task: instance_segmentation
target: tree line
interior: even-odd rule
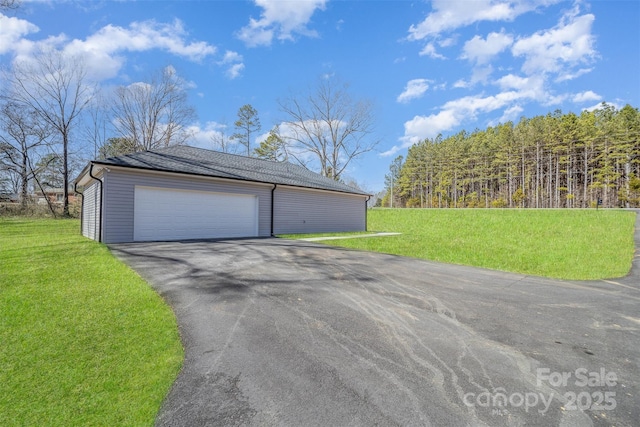
[[[381,202],[381,206],[437,208],[506,207],[539,208],[640,207],[640,114],[637,108],[627,105],[620,109],[604,102],[597,109],[579,114],[556,112],[530,118],[522,118],[516,123],[510,122],[471,132],[462,131],[452,136],[426,139],[409,148],[406,158],[399,156],[393,161],[385,178],[386,193]]]
[[[50,45],[36,49],[31,56],[18,56],[0,66],[0,201],[17,196],[23,209],[31,200],[30,193],[54,188],[63,190],[62,215],[69,215],[70,178],[90,159],[105,158],[175,145],[193,143],[197,117],[188,100],[188,85],[170,65],[135,83],[104,88],[88,74],[88,68],[82,56],[71,54]],[[257,110],[248,104],[239,107],[234,133],[228,136],[225,125],[211,139],[209,148],[235,153],[242,147],[240,154],[276,161],[293,161],[333,179],[341,180],[345,170],[352,161],[375,147],[378,142],[372,135],[374,120],[370,103],[349,97],[348,85],[335,78],[320,78],[315,87],[277,102],[283,117],[279,125],[272,127],[264,141],[255,141],[261,126]],[[0,11],[20,9],[21,0],[0,0]],[[54,207],[45,196],[51,210],[55,214]]]
[[[353,99],[349,93],[349,85],[334,77],[322,77],[307,91],[278,100],[278,106],[283,118],[281,122],[270,129],[266,138],[251,150],[252,136],[261,130],[261,126],[257,111],[249,104],[242,106],[238,111],[238,119],[234,122],[235,133],[229,137],[222,131],[211,140],[217,150],[225,152],[235,152],[238,145],[246,149],[246,155],[274,161],[292,161],[320,174],[338,181],[342,180],[345,172],[352,161],[373,150],[379,142],[375,135],[375,120],[372,103],[367,100]]]
[[[30,200],[30,191],[39,191],[44,195],[51,189],[62,190],[62,215],[69,215],[69,197],[71,176],[90,158],[106,157],[186,142],[190,136],[188,126],[195,116],[192,108],[188,105],[185,86],[172,67],[167,67],[154,74],[148,81],[115,88],[108,98],[102,95],[99,85],[87,76],[86,65],[80,57],[71,56],[52,48],[41,48],[34,57],[17,60],[2,69],[3,90],[0,94],[0,194],[16,193],[23,209]],[[45,195],[45,200],[55,215],[54,207]]]
[[[0,95],[0,201],[9,194],[16,194],[23,209],[30,200],[30,193],[55,188],[63,190],[62,214],[69,215],[69,195],[71,179],[87,161],[193,142],[194,133],[192,127],[198,118],[188,101],[187,86],[170,65],[154,73],[144,81],[118,86],[105,93],[96,82],[88,78],[86,65],[81,59],[50,48],[40,50],[32,58],[17,60],[1,70],[2,91]],[[210,142],[210,148],[227,152],[236,152],[238,147],[243,147],[242,155],[258,157],[274,161],[293,161],[333,179],[340,180],[344,171],[351,161],[374,148],[378,142],[370,137],[374,121],[369,104],[348,97],[348,85],[335,80],[320,79],[317,86],[308,93],[287,98],[279,103],[285,119],[270,130],[266,139],[254,147],[256,137],[261,128],[258,112],[249,104],[239,107],[234,133],[228,137],[221,131]],[[54,207],[45,196],[51,212],[55,214]]]

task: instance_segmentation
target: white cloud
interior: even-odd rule
[[[570,96],[569,94],[563,94],[555,95],[551,93],[547,93],[546,99],[545,99],[540,103],[544,106],[550,106],[557,105],[561,104],[567,100]]]
[[[467,81],[463,79],[457,81],[453,86],[459,88],[467,88],[471,87],[477,83],[487,83],[494,69],[490,62],[495,56],[509,47],[513,42],[513,36],[503,33],[491,32],[485,39],[478,35],[475,36],[464,44],[460,58],[469,60],[474,65],[471,78]]]
[[[463,79],[460,79],[455,82],[454,81],[453,87],[456,88],[468,88],[470,85],[471,84]]]
[[[503,107],[513,101],[527,97],[526,93],[514,91],[508,91],[484,97],[480,96],[469,96],[450,101],[444,104],[443,109],[453,111],[455,115],[464,118],[475,118],[478,112],[490,112]]]
[[[420,40],[430,37],[434,37],[443,32],[449,31],[483,21],[512,21],[518,16],[529,11],[534,10],[540,5],[547,5],[560,0],[544,0],[540,1],[530,0],[472,0],[433,0],[432,5],[433,11],[419,24],[410,26],[408,40]]]
[[[255,0],[255,4],[263,9],[260,19],[250,18],[249,24],[238,31],[237,37],[250,47],[270,45],[275,38],[281,41],[294,39],[294,34],[312,37],[318,36],[316,32],[306,27],[317,8],[323,11],[327,0],[303,0],[295,1],[269,0]]]
[[[519,103],[533,99],[539,95],[536,87],[529,87],[522,85],[522,90],[507,90],[494,95],[485,96],[479,95],[464,97],[447,102],[441,107],[439,112],[428,115],[419,115],[404,123],[405,133],[400,139],[401,145],[393,147],[381,155],[391,155],[403,148],[408,147],[426,138],[433,138],[441,133],[453,130],[466,121],[475,120],[479,113],[487,113],[504,109],[501,121],[514,120],[523,110]]]
[[[418,115],[404,124],[404,136],[400,138],[401,146],[394,146],[390,149],[382,153],[381,156],[386,157],[394,154],[401,149],[413,145],[426,138],[432,138],[445,131],[451,130],[460,124],[461,118],[452,109],[443,109],[438,113],[425,116]]]
[[[493,71],[493,66],[489,65],[474,67],[472,75],[470,82],[472,85],[479,82],[486,83],[491,75]]]
[[[595,110],[602,109],[604,101],[583,109],[583,111],[587,111],[591,112]],[[607,106],[611,106],[617,110],[619,110],[623,107],[619,104],[614,102],[606,102]]]
[[[453,85],[454,88],[470,88],[477,83],[482,83],[484,84],[488,82],[490,77],[493,72],[493,67],[490,65],[483,66],[477,66],[473,68],[472,76],[469,80],[461,79],[457,80]]]
[[[304,146],[298,141],[308,140],[308,134],[303,128],[308,130],[312,128],[313,138],[319,138],[330,139],[330,133],[336,131],[341,132],[346,124],[345,122],[338,120],[333,120],[331,128],[327,123],[323,122],[319,123],[312,120],[308,120],[304,122],[290,122],[286,121],[278,123],[273,128],[277,127],[279,136],[285,141],[287,154],[293,163],[299,162],[312,170],[319,170],[320,166],[317,155]],[[266,139],[268,133],[257,136],[256,143]],[[339,157],[340,162],[348,160],[340,152]]]
[[[165,50],[175,55],[184,57],[193,61],[199,61],[209,55],[214,55],[216,48],[205,42],[186,42],[185,38],[187,34],[181,21],[176,19],[172,24],[158,23],[154,21],[134,22],[127,28],[116,26],[110,24],[102,28],[85,40],[73,40],[66,49],[88,52],[95,50],[106,53],[112,53],[122,51],[145,51],[156,49]]]
[[[190,140],[190,145],[208,149],[219,149],[219,147],[215,147],[214,140],[225,136],[228,131],[227,125],[215,122],[216,121],[207,121],[202,128],[199,123],[195,123],[188,127],[188,132],[193,136]],[[231,146],[237,143],[230,141]]]
[[[416,99],[422,97],[429,87],[429,80],[425,79],[414,79],[409,81],[405,87],[404,91],[397,97],[397,102],[402,103],[406,103],[411,100]]]
[[[594,48],[594,37],[591,33],[591,28],[595,18],[592,14],[577,16],[575,10],[564,15],[559,24],[555,28],[537,32],[531,36],[519,39],[513,45],[512,52],[515,57],[521,56],[525,58],[522,69],[526,74],[553,73],[567,73],[566,69],[574,66],[592,61],[597,54]]]
[[[194,139],[199,146],[203,147],[207,146],[211,146],[211,141],[213,138],[222,134],[222,130],[226,129],[226,125],[218,123],[214,121],[207,121],[202,129],[199,124],[193,124],[190,128],[194,133]]]
[[[25,20],[13,17],[8,17],[0,13],[0,55],[13,51],[16,47],[16,44],[26,35],[38,32],[39,28],[35,25]]]
[[[503,91],[514,90],[521,94],[525,98],[537,101],[547,105],[550,105],[558,103],[559,97],[551,94],[547,88],[547,84],[545,79],[542,75],[522,77],[511,74],[509,74],[499,79],[495,82]]]
[[[29,61],[40,50],[57,49],[72,57],[81,57],[85,62],[88,77],[97,81],[108,79],[117,75],[126,61],[123,53],[155,50],[162,50],[174,55],[183,57],[191,61],[199,61],[216,52],[216,47],[202,41],[187,42],[187,33],[181,21],[177,20],[168,24],[152,21],[134,22],[127,28],[111,25],[106,25],[84,40],[74,39],[70,41],[64,34],[49,37],[43,40],[33,41],[23,38],[17,39],[37,30],[35,26],[25,21],[8,18],[11,25],[5,27],[3,21],[0,27],[0,48],[3,41],[11,38],[13,51],[16,61]]]
[[[482,65],[487,63],[495,56],[510,46],[513,42],[513,37],[507,34],[492,32],[484,39],[477,35],[464,43],[462,58],[467,59],[479,65]]]
[[[455,45],[457,42],[457,36],[454,36],[438,41],[439,46],[442,47],[449,47]]]
[[[435,47],[433,43],[429,43],[424,46],[424,48],[420,51],[419,55],[424,56],[428,56],[435,59],[447,59],[442,55],[438,53],[437,54]]]
[[[574,103],[581,103],[594,101],[598,101],[602,99],[603,98],[599,95],[590,90],[589,91],[585,91],[574,95],[572,99]]]
[[[565,81],[572,80],[580,76],[590,72],[594,69],[592,68],[584,68],[577,70],[574,72],[565,72],[560,74],[555,80],[555,82],[561,82]]]
[[[412,143],[428,137],[434,137],[444,131],[450,130],[459,125],[461,120],[460,116],[455,110],[445,108],[438,113],[425,116],[416,116],[411,120],[404,124],[405,131],[405,135],[409,136]]]
[[[228,78],[233,79],[239,77],[241,72],[245,67],[243,63],[237,63],[239,64],[234,64],[232,65],[227,69],[225,74],[226,74]]]
[[[236,52],[227,50],[225,53],[223,58],[221,62],[224,64],[234,63],[243,61],[243,59],[242,55],[241,55]]]
[[[390,148],[390,149],[379,154],[379,156],[383,157],[387,157],[391,156],[395,154],[403,148],[402,146],[395,145]]]
[[[127,87],[127,89],[131,89],[140,88],[136,90],[138,90],[142,92],[150,92],[153,90],[153,86],[149,83],[145,82],[135,82],[130,84]]]
[[[503,90],[516,89],[520,90],[530,86],[533,79],[533,77],[522,77],[511,74],[507,74],[496,81],[496,82]]]
[[[521,114],[524,110],[520,105],[514,105],[506,109],[505,109],[503,114],[497,123],[493,124],[494,125],[500,123],[505,123],[510,121],[514,121],[519,118]]]
[[[245,68],[245,66],[242,61],[243,61],[243,56],[233,51],[226,51],[222,60],[217,64],[224,66],[228,66],[226,72],[227,78],[234,79],[240,76],[241,71]]]
[[[503,31],[490,33],[485,36],[478,35],[467,41],[462,48],[460,58],[468,60],[473,67],[470,78],[457,80],[452,86],[456,88],[469,88],[478,82],[487,83],[494,70],[492,63],[495,56],[509,49],[514,57],[523,59],[521,72],[509,73],[491,82],[500,89],[496,94],[477,94],[447,101],[431,114],[418,115],[405,122],[403,136],[399,139],[400,143],[383,154],[389,155],[426,138],[433,138],[439,134],[452,131],[468,122],[474,121],[481,115],[498,112],[495,123],[516,120],[524,111],[524,104],[532,101],[544,106],[557,105],[570,100],[576,103],[598,101],[602,97],[591,90],[576,94],[554,92],[552,83],[569,80],[591,71],[587,65],[595,59],[594,38],[591,32],[594,16],[590,14],[581,15],[578,3],[571,11],[564,13],[556,26],[517,39]],[[496,1],[460,2],[456,0],[450,3],[434,2],[434,10],[423,23],[432,24],[412,27],[410,40],[426,39],[426,54],[437,54],[434,47],[441,32],[447,31],[482,20],[509,20],[525,10],[530,10],[534,7],[533,3],[501,2]],[[466,6],[475,11],[463,10]]]

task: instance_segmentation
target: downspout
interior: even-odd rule
[[[368,203],[372,196],[370,194],[365,201],[365,230],[363,231],[368,231],[368,209],[367,207]]]
[[[74,191],[76,194],[80,194],[81,198],[80,222],[81,234],[82,236],[83,234],[83,223],[84,203],[84,196],[83,192],[79,192],[77,188],[77,182],[74,182]]]
[[[274,193],[277,186],[277,184],[272,184],[274,185],[271,191],[271,237],[275,237],[274,232]]]
[[[103,187],[103,182],[98,178],[92,174],[94,164],[92,162],[89,171],[89,176],[98,182],[100,186],[100,203],[99,210],[100,214],[99,216],[98,233],[98,237],[97,241],[102,243],[102,235],[103,213],[103,198],[104,194]]]

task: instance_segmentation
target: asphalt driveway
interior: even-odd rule
[[[585,282],[559,281],[365,252],[345,250],[307,242],[272,239],[124,244],[111,246],[112,251],[147,279],[175,310],[186,352],[185,365],[156,419],[159,426],[236,425],[432,425],[437,426],[490,425],[633,426],[640,421],[640,283],[637,265],[631,276],[621,280]]]

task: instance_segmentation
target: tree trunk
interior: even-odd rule
[[[608,140],[609,139],[605,138],[605,175],[603,197],[603,204],[605,207],[609,207],[609,197],[608,190],[610,182],[610,175],[608,165],[609,159]]]
[[[630,181],[631,169],[630,156],[628,155],[627,154],[624,168],[625,172],[625,193],[627,197],[626,196],[625,206],[626,208],[630,208],[629,198],[630,194]]]
[[[27,208],[28,187],[28,166],[27,161],[28,159],[26,155],[26,151],[22,154],[21,175],[21,190],[20,199],[21,207],[23,211]]]
[[[541,184],[540,181],[540,171],[541,167],[540,150],[540,143],[538,139],[536,142],[536,173],[535,196],[536,198],[535,203],[535,207],[539,209],[540,189]]]
[[[69,182],[68,156],[68,135],[66,131],[63,137],[63,193],[63,216],[69,216],[69,196],[68,192]]]
[[[509,154],[507,165],[507,189],[508,205],[511,209],[512,205],[512,178],[511,161],[510,156]]]
[[[522,148],[521,169],[521,183],[520,187],[522,188],[523,194],[525,191],[525,157],[524,142]],[[525,207],[526,200],[527,198],[525,193],[523,196],[521,203],[521,207]]]
[[[567,161],[567,199],[566,204],[567,208],[569,208],[573,207],[572,204],[573,199],[569,196],[573,196],[572,191],[572,186],[571,169],[572,171],[571,165],[572,167],[571,155],[569,154]]]
[[[560,172],[560,163],[559,156],[557,156],[556,159],[556,167],[555,188],[555,192],[556,208],[560,208],[560,190],[559,186]]]
[[[454,172],[453,187],[452,185],[454,204],[454,208],[457,208],[457,171]]]
[[[548,187],[547,196],[548,201],[547,203],[547,207],[552,207],[553,200],[552,197],[553,197],[552,192],[552,154],[550,151],[549,156],[549,160],[547,174],[547,183]]]
[[[589,207],[590,205],[588,197],[588,183],[589,179],[588,174],[589,176],[588,165],[588,149],[586,141],[585,142],[584,165],[584,173],[583,180],[584,178],[583,191],[583,207]]]

